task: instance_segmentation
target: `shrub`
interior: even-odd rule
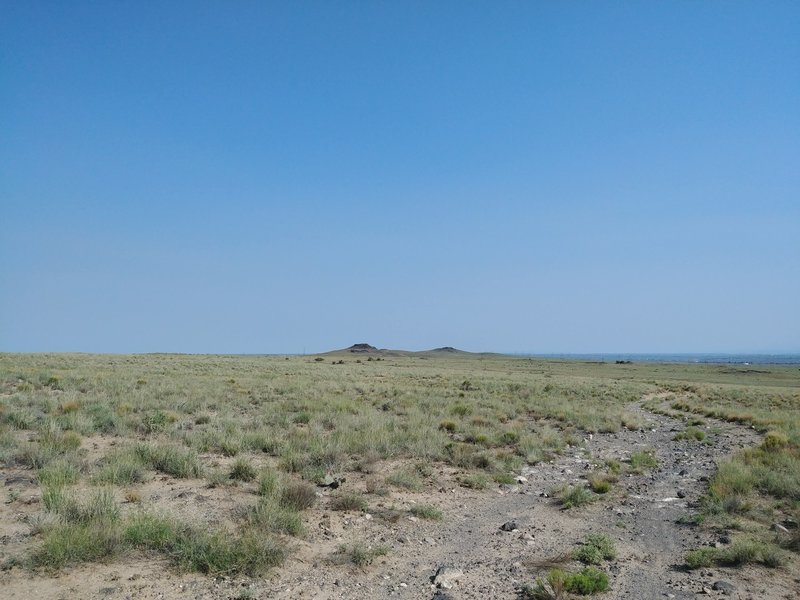
[[[113,454],[105,459],[105,464],[102,465],[94,477],[95,482],[103,484],[122,485],[128,485],[144,481],[145,473],[141,458],[137,454],[130,452],[119,453]]]
[[[43,533],[43,544],[32,553],[31,562],[34,566],[55,569],[79,563],[99,560],[114,554],[120,549],[121,539],[118,526],[115,522],[101,521],[95,522],[71,523],[61,523],[48,528]]]
[[[450,411],[452,415],[462,417],[471,415],[473,411],[472,407],[468,405],[462,404],[457,404],[452,407]]]
[[[688,427],[686,430],[675,435],[673,439],[676,440],[687,440],[694,439],[698,441],[703,441],[706,436],[705,432],[695,427]]]
[[[564,509],[569,509],[581,506],[589,503],[593,501],[595,497],[586,487],[578,485],[574,486],[568,486],[555,490],[553,495],[555,496]]]
[[[354,565],[360,567],[370,566],[376,557],[383,556],[388,553],[388,548],[382,545],[374,547],[361,543],[356,543],[351,546],[343,545],[339,546],[336,552],[336,556],[345,558]]]
[[[280,482],[277,474],[273,471],[269,470],[264,470],[261,475],[258,482],[258,495],[265,497],[270,497],[276,494],[279,490]]]
[[[631,470],[636,473],[643,473],[657,468],[658,464],[658,460],[655,453],[655,450],[649,449],[646,450],[638,451],[631,454],[630,460]]]
[[[596,533],[594,534],[589,534],[585,539],[581,547],[573,553],[573,558],[586,564],[593,565],[599,564],[604,560],[613,560],[616,556],[616,549],[613,540],[604,534]]]
[[[232,467],[229,475],[230,479],[247,482],[252,481],[256,478],[256,470],[248,461],[242,458],[238,458],[235,462]]]
[[[268,569],[281,563],[285,557],[285,550],[273,537],[247,533],[242,536],[231,535],[221,532],[208,532],[177,523],[170,519],[144,514],[135,516],[125,530],[125,539],[134,547],[158,551],[164,553],[182,569],[210,574],[223,573],[242,573],[252,576],[260,574]]]
[[[603,473],[593,473],[588,478],[589,487],[594,492],[598,494],[604,494],[610,491],[613,483],[617,481],[616,477],[612,475]]]
[[[293,535],[300,535],[303,530],[302,517],[298,511],[285,506],[281,506],[280,502],[272,498],[261,498],[256,505],[246,513],[245,518],[248,525],[263,531]]]
[[[50,487],[43,491],[42,500],[46,510],[59,515],[66,523],[87,523],[103,521],[117,521],[120,515],[119,507],[111,491],[107,489],[98,490],[86,503],[81,502],[76,495],[65,491],[63,487]]]
[[[786,558],[779,548],[772,544],[751,538],[738,538],[728,548],[700,548],[688,552],[685,557],[685,561],[688,568],[695,569],[708,567],[714,564],[725,566],[737,566],[745,564],[758,563],[773,569],[785,563]]]
[[[766,451],[776,451],[785,448],[789,445],[789,440],[787,436],[781,432],[771,431],[765,435],[761,447]]]
[[[316,501],[316,491],[313,485],[303,482],[291,482],[282,489],[280,497],[280,505],[284,507],[296,510],[304,510],[313,506]]]
[[[569,574],[565,581],[565,588],[572,593],[583,595],[589,595],[606,591],[609,584],[608,576],[603,572],[593,567],[586,567],[577,573]]]
[[[408,470],[400,470],[392,473],[386,477],[386,482],[393,486],[414,491],[421,489],[422,485],[422,482],[417,474]]]
[[[483,474],[471,474],[461,477],[459,480],[460,485],[467,488],[479,490],[486,489],[489,485],[489,478]]]
[[[80,465],[74,460],[70,460],[66,458],[59,458],[49,463],[37,472],[37,478],[41,486],[62,486],[75,483],[78,479],[80,475]]]
[[[699,548],[688,552],[685,556],[685,563],[689,569],[695,569],[709,567],[713,562],[717,554],[716,550],[713,548]]]
[[[545,578],[538,578],[533,587],[527,586],[522,589],[521,597],[532,600],[559,600],[566,598],[567,592],[582,595],[590,595],[606,591],[608,587],[608,576],[594,567],[587,567],[579,572],[573,573],[557,569],[550,570]]]
[[[343,511],[349,511],[354,510],[361,511],[366,510],[368,505],[367,502],[361,494],[349,492],[351,493],[343,493],[331,498],[330,507],[332,510]]]
[[[193,451],[173,446],[160,446],[144,444],[140,444],[135,447],[135,453],[142,462],[155,470],[180,478],[200,477],[202,471],[197,456]]]
[[[414,516],[425,519],[437,521],[443,519],[443,513],[434,506],[425,504],[416,504],[411,507],[410,511]]]

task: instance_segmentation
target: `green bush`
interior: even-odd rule
[[[649,449],[632,453],[630,459],[631,470],[636,473],[642,473],[653,470],[658,467],[658,460],[656,456],[655,450]]]
[[[229,475],[230,479],[234,480],[247,482],[252,481],[256,478],[256,470],[245,458],[239,458],[234,462]]]
[[[579,572],[570,574],[565,578],[565,588],[570,592],[581,595],[591,595],[597,593],[607,591],[609,584],[608,576],[603,572],[593,567],[586,567]]]
[[[599,564],[604,560],[612,560],[616,558],[616,549],[613,541],[608,535],[597,533],[587,535],[581,547],[576,550],[573,554],[573,558],[586,564],[593,565]]]
[[[135,447],[135,454],[144,464],[157,471],[180,478],[189,478],[202,476],[202,468],[194,451],[174,446],[159,446],[148,444],[140,444]]]
[[[590,503],[595,499],[595,495],[585,487],[578,485],[574,486],[568,486],[556,490],[554,495],[565,510],[581,506]]]
[[[411,514],[417,517],[430,520],[441,520],[443,517],[443,513],[434,506],[426,504],[414,504],[410,510]]]

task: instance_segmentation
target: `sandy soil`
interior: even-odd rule
[[[346,513],[327,510],[329,492],[325,489],[316,507],[306,515],[307,532],[302,540],[290,540],[293,552],[285,565],[264,579],[177,574],[162,560],[133,555],[108,564],[87,565],[54,575],[33,574],[17,567],[0,574],[0,598],[11,600],[32,598],[175,599],[298,598],[321,599],[403,598],[412,599],[515,599],[522,584],[532,582],[544,569],[541,562],[569,552],[590,532],[605,532],[616,541],[619,557],[605,566],[611,578],[611,589],[601,597],[609,599],[705,598],[782,599],[800,598],[800,572],[797,565],[775,570],[753,568],[687,570],[681,566],[685,552],[701,545],[726,543],[725,538],[679,522],[702,493],[718,462],[739,448],[755,444],[759,437],[748,427],[708,420],[707,429],[711,444],[673,440],[676,431],[685,429],[685,422],[646,412],[638,404],[631,408],[652,425],[645,430],[593,435],[552,462],[530,467],[521,474],[528,481],[479,492],[456,485],[457,470],[441,468],[433,475],[439,486],[433,493],[392,492],[388,497],[370,496],[370,513]],[[546,495],[556,484],[578,482],[592,460],[627,459],[632,451],[655,447],[659,460],[658,470],[645,475],[624,475],[611,493],[589,506],[563,511]],[[146,501],[201,521],[219,522],[240,497],[253,494],[245,485],[236,490],[192,488],[192,484],[161,477],[148,483]],[[38,489],[26,473],[7,473],[3,488],[7,500],[12,492],[17,500],[0,505],[0,551],[9,557],[29,543],[30,525],[26,522],[38,509]],[[356,542],[387,546],[388,553],[363,570],[336,560],[337,547]],[[427,521],[411,517],[407,510],[415,501],[433,504],[445,513],[444,521]],[[451,589],[437,589],[431,580],[441,566],[456,566],[463,574]],[[366,476],[349,477],[344,488],[365,492]],[[712,588],[721,579],[736,587],[728,596]],[[517,531],[501,531],[502,524],[514,520]]]

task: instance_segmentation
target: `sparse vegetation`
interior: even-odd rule
[[[578,572],[570,572],[559,569],[553,569],[549,571],[546,577],[537,579],[533,586],[525,586],[521,592],[521,596],[528,600],[560,600],[566,598],[568,592],[584,596],[603,592],[607,590],[609,585],[608,575],[593,567],[587,567]]]
[[[703,441],[706,437],[706,433],[702,430],[696,427],[690,426],[685,430],[676,434],[674,437],[674,440],[692,440]]]
[[[371,565],[377,557],[383,556],[388,553],[388,548],[382,545],[372,546],[362,543],[357,543],[350,545],[341,545],[336,552],[336,558],[340,560],[343,559],[358,567],[365,567]]]
[[[564,509],[569,509],[579,507],[592,502],[596,497],[590,490],[583,486],[578,485],[566,486],[554,489],[551,494],[554,498],[555,497]]]
[[[440,520],[443,518],[443,514],[440,510],[433,506],[428,504],[414,504],[410,510],[411,514],[417,517],[429,520]]]
[[[648,449],[644,450],[638,451],[632,453],[630,459],[630,468],[632,472],[641,474],[642,473],[656,469],[658,466],[658,460],[654,449]]]
[[[339,494],[331,498],[330,506],[332,510],[341,511],[361,511],[366,510],[368,504],[365,498],[361,494],[350,492]]]
[[[612,560],[616,558],[616,550],[614,542],[609,536],[600,533],[588,534],[583,543],[572,555],[575,559],[588,565],[597,565],[606,560]]]
[[[795,523],[800,495],[800,375],[787,369],[769,368],[757,374],[728,373],[710,366],[581,365],[502,357],[475,358],[455,356],[442,361],[368,356],[363,361],[306,357],[0,355],[0,459],[4,469],[29,475],[31,483],[7,486],[7,500],[32,529],[16,564],[54,568],[152,553],[166,557],[176,569],[215,573],[258,573],[280,563],[285,553],[281,538],[304,534],[304,521],[328,510],[365,512],[368,497],[376,520],[402,523],[409,516],[434,520],[443,518],[439,490],[456,491],[465,499],[506,492],[526,466],[556,459],[562,453],[589,456],[589,434],[645,427],[647,420],[628,406],[646,394],[655,398],[648,405],[686,423],[675,437],[690,445],[717,439],[718,418],[756,428],[764,442],[724,459],[711,479],[695,520],[705,526],[739,531],[731,546],[698,549],[686,557],[687,566],[751,564],[773,566],[796,560],[800,544],[795,528],[783,533],[772,529],[774,523]],[[552,491],[563,508],[574,508],[603,497],[619,498],[630,474],[654,472],[659,466],[656,449],[638,449],[627,462],[593,460],[594,469],[581,472],[587,481]],[[545,577],[539,586],[548,593],[575,594],[602,586],[601,571],[589,570]],[[588,565],[600,564],[614,552],[590,536],[569,556]],[[381,551],[349,541],[342,555],[348,563],[367,566]],[[216,502],[221,496],[231,500],[224,510],[202,511],[196,521],[180,511],[196,502]],[[338,515],[334,519],[366,520],[366,515]],[[582,518],[579,510],[567,518]]]
[[[706,547],[690,551],[685,557],[686,565],[691,569],[708,567],[714,564],[722,566],[737,566],[745,564],[760,564],[770,568],[778,567],[785,563],[786,557],[783,551],[774,544],[750,537],[739,537],[730,546],[721,548]]]

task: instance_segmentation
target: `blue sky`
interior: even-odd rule
[[[87,2],[4,2],[0,11],[0,351],[296,353],[321,351],[365,341],[383,347],[418,349],[449,345],[471,350],[531,352],[800,352],[800,6],[797,2],[348,2]]]

